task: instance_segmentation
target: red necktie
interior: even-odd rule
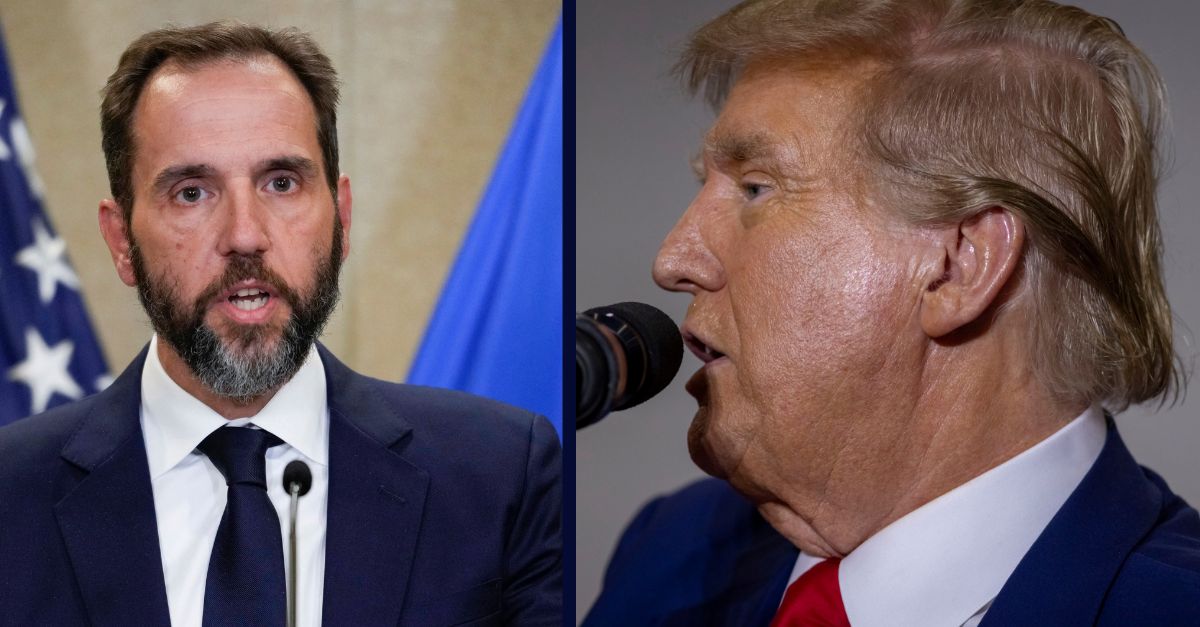
[[[781,605],[769,627],[849,627],[850,624],[843,605],[838,580],[839,559],[826,559],[811,568],[788,587]]]

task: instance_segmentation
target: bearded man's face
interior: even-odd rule
[[[149,78],[135,108],[132,126],[135,148],[132,177],[134,204],[121,227],[106,226],[102,203],[102,227],[123,281],[134,286],[160,339],[179,356],[199,381],[217,395],[245,404],[279,387],[297,371],[337,303],[339,268],[347,253],[351,201],[348,180],[343,176],[332,191],[326,179],[313,102],[290,70],[274,56],[224,60],[185,67],[169,60]]]
[[[154,276],[147,267],[136,240],[132,244],[130,252],[140,300],[156,333],[176,351],[199,380],[217,394],[244,403],[280,386],[292,377],[303,363],[313,342],[317,339],[338,301],[338,280],[342,257],[340,222],[335,221],[330,256],[315,272],[314,285],[303,294],[290,286],[258,257],[232,256],[224,273],[189,302],[175,289],[175,282],[165,276]],[[224,334],[205,322],[210,303],[228,294],[227,300],[236,307],[238,301],[252,305],[258,300],[281,299],[291,306],[291,315],[284,321],[228,326]],[[265,284],[268,290],[241,287]],[[247,291],[261,293],[238,297]]]

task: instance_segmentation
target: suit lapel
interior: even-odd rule
[[[92,625],[167,625],[169,617],[149,471],[139,418],[141,373],[146,353],[145,349],[110,387],[90,403],[91,415],[87,416],[63,449],[62,458],[83,473],[77,485],[55,505],[55,515]]]
[[[695,600],[672,612],[665,619],[662,624],[671,626],[728,625],[765,626],[770,623],[783,596],[787,581],[799,551],[766,523],[756,512],[751,512],[749,542],[734,542],[722,548],[721,554],[713,555],[706,568],[695,571],[700,584],[691,589],[697,595]]]
[[[750,553],[735,566],[736,577],[743,582],[747,602],[735,605],[731,610],[732,625],[769,625],[781,602],[799,551],[780,535],[765,541],[754,551]]]
[[[394,625],[399,621],[421,524],[429,476],[405,460],[390,448],[410,436],[411,428],[382,398],[365,377],[353,373],[322,347],[318,347],[326,372],[330,412],[329,469],[329,492],[323,615],[325,624]]]
[[[983,620],[983,625],[1093,624],[1100,610],[1109,587],[1127,556],[1153,526],[1162,506],[1162,493],[1145,476],[1123,443],[1110,417],[1107,440],[1098,459],[1079,486],[1031,548],[1002,589]]]

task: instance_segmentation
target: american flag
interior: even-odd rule
[[[43,186],[34,168],[34,149],[19,110],[7,55],[0,39],[0,426],[103,389],[111,380],[102,353],[87,316],[76,275],[66,255],[64,240],[57,236],[43,208]]]

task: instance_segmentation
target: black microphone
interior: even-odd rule
[[[289,551],[291,567],[288,582],[288,606],[287,623],[288,627],[295,627],[296,623],[297,589],[297,574],[298,570],[297,555],[297,537],[296,528],[299,497],[308,493],[312,485],[312,474],[307,464],[300,460],[294,460],[285,467],[283,474],[283,484],[285,491],[291,496]]]
[[[302,460],[294,460],[285,467],[283,475],[283,484],[288,494],[292,494],[294,490],[298,492],[297,496],[302,496],[308,493],[311,488],[312,482],[312,476],[309,467]]]
[[[666,387],[678,371],[682,360],[683,344],[679,331],[673,320],[660,310],[642,303],[627,302],[588,310],[576,317],[576,430],[583,428],[603,419],[609,412],[632,407],[654,396]]]

